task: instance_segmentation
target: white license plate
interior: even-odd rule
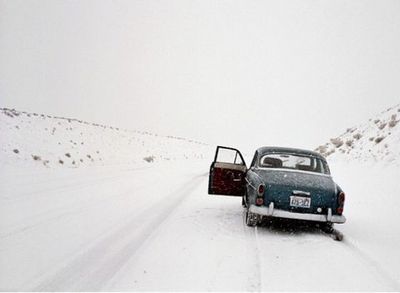
[[[311,204],[311,198],[307,197],[294,196],[290,196],[290,206],[296,207],[309,208],[310,208]]]

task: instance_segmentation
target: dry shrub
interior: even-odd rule
[[[391,120],[389,122],[389,127],[395,127],[396,125],[399,121],[400,120],[396,120],[397,116],[397,114],[393,114],[391,117]]]
[[[324,155],[327,157],[332,154],[335,153],[335,149],[332,149]]]
[[[41,157],[37,155],[32,155],[32,158],[36,161],[42,160],[41,159]]]
[[[155,158],[154,156],[148,156],[146,157],[145,157],[142,159],[149,163],[153,162]]]
[[[322,145],[318,147],[314,150],[320,153],[321,154],[325,154],[327,151],[328,147],[326,145]]]
[[[390,125],[388,126],[392,128],[396,126],[399,121],[400,120],[391,120],[388,125]]]
[[[343,144],[343,143],[342,139],[338,138],[334,138],[330,140],[333,145],[337,148],[341,147]]]

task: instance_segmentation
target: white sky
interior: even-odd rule
[[[261,145],[276,145],[313,148],[379,112],[400,102],[400,1],[338,1],[209,1],[205,0],[193,1],[56,1],[11,1],[0,1],[0,106],[77,118],[124,127],[192,138],[212,143],[232,145],[252,150]]]

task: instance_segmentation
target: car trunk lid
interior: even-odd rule
[[[333,205],[335,198],[336,186],[332,179],[329,175],[322,174],[303,171],[289,170],[266,169],[264,170],[259,170],[259,175],[263,178],[266,185],[266,190],[264,196],[265,205],[269,205],[269,203],[274,202],[275,208],[280,209],[299,212],[316,213],[326,213],[327,209]],[[309,207],[302,207],[296,206],[296,202],[301,204],[302,201],[308,201],[310,198]],[[291,197],[298,197],[293,199],[292,204],[291,203]]]

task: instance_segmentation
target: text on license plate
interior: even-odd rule
[[[310,208],[311,204],[311,198],[306,197],[294,196],[290,196],[290,206],[297,207]]]

